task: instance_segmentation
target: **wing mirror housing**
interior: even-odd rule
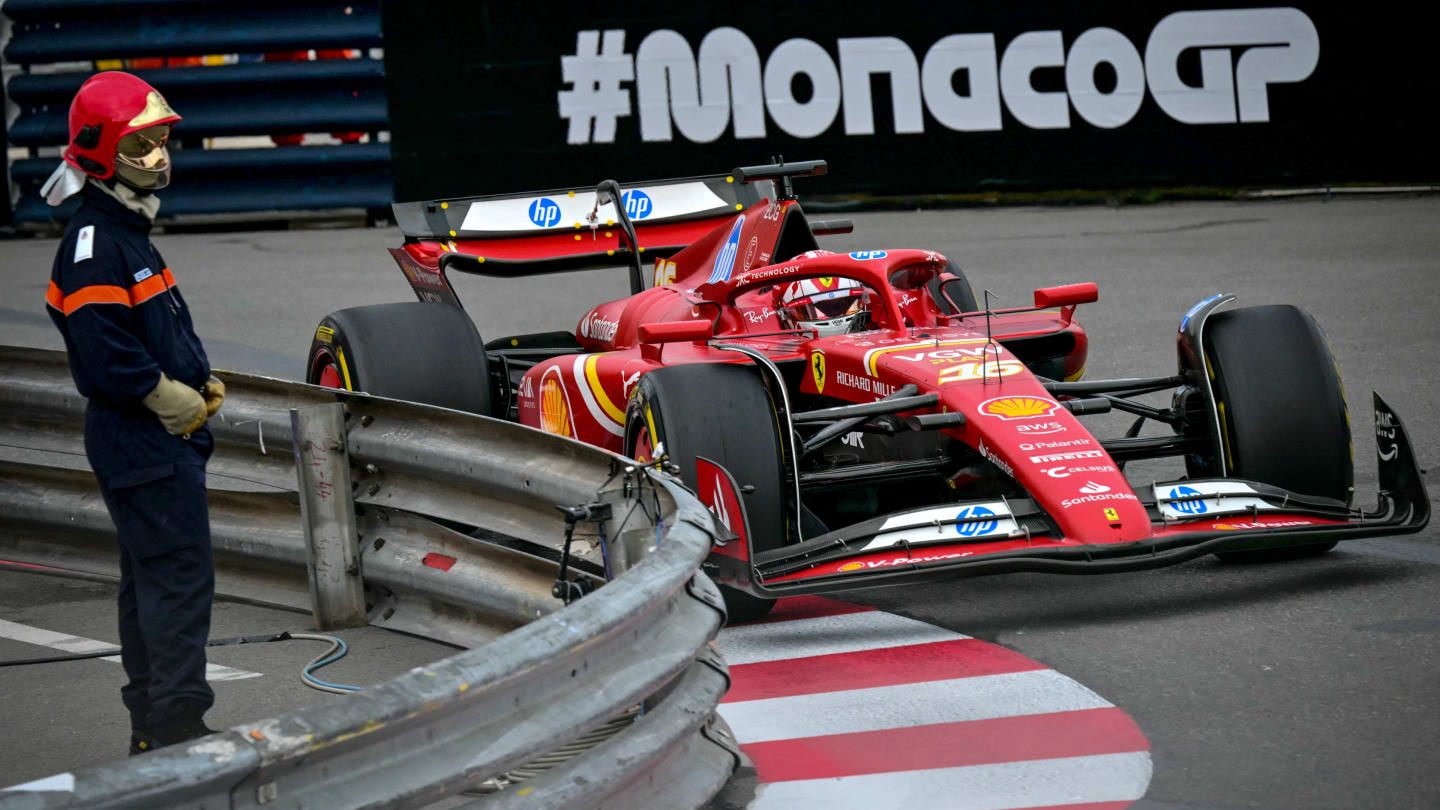
[[[684,342],[701,342],[709,340],[713,335],[714,324],[707,320],[653,323],[640,325],[637,331],[642,358],[659,361],[664,344]]]
[[[1096,302],[1098,298],[1098,285],[1092,282],[1087,282],[1036,289],[1034,293],[1034,305],[1038,308],[1067,307]]]

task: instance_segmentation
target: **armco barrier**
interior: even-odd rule
[[[141,757],[75,772],[67,789],[0,791],[0,810],[66,807],[420,807],[455,796],[554,751],[639,703],[645,707],[630,726],[598,745],[506,791],[474,794],[474,807],[698,807],[723,784],[738,763],[734,743],[713,709],[729,684],[727,670],[709,642],[724,619],[718,589],[697,569],[712,542],[713,516],[674,480],[591,447],[493,419],[223,371],[229,390],[210,467],[213,530],[220,589],[258,601],[297,607],[308,603],[289,410],[341,401],[346,411],[344,442],[354,466],[359,557],[373,623],[481,646],[355,694]],[[114,552],[108,520],[84,461],[79,430],[85,402],[73,391],[61,352],[0,347],[0,444],[11,459],[0,463],[0,556],[92,576],[114,575]],[[548,593],[556,569],[539,558],[562,537],[560,506],[598,500],[616,507],[606,528],[616,578],[564,609]],[[599,571],[597,550],[582,548],[581,567]],[[455,524],[479,525],[491,531],[461,534]],[[442,567],[424,564],[435,555],[455,562]]]
[[[11,78],[4,91],[20,110],[7,135],[11,144],[37,149],[66,143],[69,100],[91,71],[27,72],[31,66],[81,61],[229,54],[258,58],[262,53],[360,49],[362,58],[315,61],[264,61],[222,65],[131,70],[161,91],[184,119],[175,131],[175,181],[163,196],[162,216],[348,208],[385,209],[393,200],[389,144],[374,141],[388,126],[384,62],[363,55],[382,42],[378,2],[268,1],[234,4],[195,0],[6,0],[0,11],[12,20],[12,37],[3,54],[6,62],[28,70]],[[370,132],[371,144],[214,150],[201,149],[203,139],[222,136],[281,135],[309,132]],[[57,163],[56,157],[31,157],[12,165],[17,222],[45,222],[53,212],[38,196],[38,189]]]

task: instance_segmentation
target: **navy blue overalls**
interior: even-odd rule
[[[141,400],[156,387],[162,371],[174,380],[200,388],[211,373],[208,360],[171,272],[149,240],[151,222],[87,183],[82,204],[69,224],[55,261],[46,297],[48,312],[63,336],[78,392],[88,399],[85,421],[85,449],[117,531],[120,548],[119,630],[124,668],[130,681],[120,690],[134,729],[154,729],[181,712],[203,713],[214,701],[206,677],[205,645],[208,639],[214,578],[205,485],[205,465],[214,444],[207,427],[185,438],[170,434]]]

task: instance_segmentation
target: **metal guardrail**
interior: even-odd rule
[[[709,642],[723,622],[723,601],[699,568],[713,538],[712,515],[674,480],[594,448],[498,420],[260,377],[222,373],[229,391],[210,466],[212,529],[220,591],[295,608],[309,603],[289,410],[342,402],[347,415],[343,440],[352,462],[360,566],[372,623],[482,646],[336,701],[246,725],[142,757],[78,771],[69,791],[0,791],[0,809],[76,807],[419,807],[449,798],[563,747],[638,704],[644,708],[622,732],[512,789],[474,796],[473,807],[698,807],[722,785],[739,762],[733,741],[713,710],[728,685],[728,671]],[[83,460],[80,432],[84,401],[74,392],[62,353],[0,346],[0,457],[0,556],[101,577],[114,574],[113,530]],[[613,504],[614,519],[605,527],[615,579],[565,609],[548,593],[556,571],[545,550],[558,544],[564,521],[554,506],[598,500]],[[581,564],[600,571],[599,549],[581,549]],[[436,613],[467,619],[437,623]],[[491,531],[460,532],[467,524]]]
[[[389,145],[374,138],[389,127],[384,61],[363,56],[357,59],[252,62],[224,65],[132,70],[163,93],[184,119],[176,130],[175,182],[164,194],[163,216],[348,208],[385,209],[394,200]],[[32,66],[83,61],[227,54],[257,55],[323,49],[368,49],[383,44],[378,0],[331,2],[324,0],[259,0],[244,4],[190,0],[6,0],[0,11],[13,22],[3,60],[26,71],[10,78],[4,92],[20,111],[7,132],[10,144],[31,148],[31,157],[14,161],[10,173],[18,195],[14,217],[20,223],[49,221],[54,211],[38,197],[38,188],[55,167],[56,158],[36,156],[35,148],[65,144],[69,101],[91,71],[28,72]],[[202,150],[203,139],[216,136],[281,135],[314,132],[371,133],[371,144]]]

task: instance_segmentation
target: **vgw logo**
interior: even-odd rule
[[[1202,514],[1208,511],[1202,493],[1193,488],[1182,486],[1170,489],[1169,497],[1173,502],[1169,506],[1177,511],[1186,514]],[[1193,499],[1194,500],[1180,500],[1178,499]]]
[[[552,227],[559,223],[562,213],[559,205],[547,198],[538,198],[532,202],[528,208],[528,214],[531,221],[536,225],[543,228]]]
[[[640,220],[646,218],[653,210],[652,198],[643,191],[633,188],[622,193],[621,198],[627,215],[633,220]]]
[[[964,537],[972,537],[988,534],[996,529],[998,521],[994,519],[995,514],[991,509],[981,506],[963,508],[956,516],[956,520],[971,520],[975,521],[956,524],[957,533]],[[992,518],[988,520],[977,520],[981,518]]]

